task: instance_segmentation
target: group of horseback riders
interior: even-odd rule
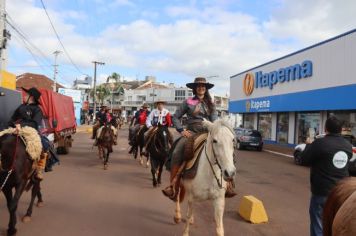
[[[95,139],[94,146],[96,146],[98,141],[101,137],[102,132],[101,132],[103,127],[105,124],[109,124],[111,129],[112,129],[114,136],[113,141],[114,139],[114,145],[117,145],[117,122],[118,122],[112,113],[110,113],[110,109],[106,106],[102,105],[99,110],[96,114],[96,119],[95,123],[93,127],[92,139]]]
[[[171,116],[168,110],[164,106],[166,102],[160,99],[155,102],[156,108],[150,112],[146,103],[143,104],[141,109],[136,112],[135,116],[130,125],[129,134],[129,144],[132,146],[129,152],[130,154],[134,150],[136,136],[139,130],[145,129],[145,146],[142,154],[147,156],[147,147],[154,131],[154,128],[160,125],[165,125],[169,127],[173,124],[178,132],[181,136],[173,143],[173,138],[170,133],[170,142],[171,146],[169,166],[166,168],[170,170],[170,185],[162,190],[163,194],[171,199],[171,200],[176,201],[182,175],[184,168],[187,163],[185,152],[186,143],[190,140],[195,138],[199,134],[208,132],[208,130],[201,124],[204,119],[214,122],[218,117],[215,105],[213,102],[208,90],[212,88],[215,85],[206,81],[205,77],[196,77],[193,83],[186,84],[187,87],[192,89],[194,96],[183,101],[182,105],[178,108],[173,116]],[[233,189],[234,184],[231,180],[227,185],[225,197],[232,197],[236,195]],[[180,120],[185,114],[187,118],[186,123],[186,127],[184,128]],[[133,126],[131,125],[135,122]]]

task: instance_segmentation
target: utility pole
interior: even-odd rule
[[[7,62],[7,51],[6,49],[8,40],[12,39],[11,38],[11,35],[7,29],[6,31],[6,15],[5,4],[5,0],[0,0],[0,70],[6,70]],[[2,78],[0,75],[0,83],[1,85]]]
[[[94,63],[94,86],[93,84],[94,90],[93,101],[94,105],[93,114],[93,121],[95,121],[96,117],[96,98],[95,100],[96,96],[96,76],[97,64],[100,65],[105,65],[105,63],[103,62],[94,61],[91,63]]]
[[[53,80],[54,82],[53,87],[53,91],[56,92],[56,74],[58,73],[57,66],[58,68],[57,62],[57,58],[59,53],[61,53],[61,51],[57,50],[56,51],[52,53],[55,55],[54,70],[54,76]]]

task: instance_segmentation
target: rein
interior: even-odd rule
[[[16,158],[17,149],[19,136],[17,133],[16,138],[16,140],[14,154],[12,160],[12,162],[10,170],[9,170],[5,179],[2,185],[1,186],[0,190],[1,192],[7,182],[10,176],[14,170],[14,169]]]
[[[214,166],[215,164],[219,167],[221,175],[220,176],[220,183],[219,180],[215,172],[212,164],[208,155],[207,150],[207,141],[205,141],[205,148],[204,146],[206,156],[209,163],[211,169],[215,178],[220,189],[224,188],[222,186],[222,168],[216,157],[215,152],[213,148],[214,147],[212,147],[214,158],[215,156],[215,161]]]

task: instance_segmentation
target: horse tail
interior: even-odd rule
[[[356,191],[356,178],[344,178],[346,179],[340,181],[332,190],[329,195],[324,207],[323,212],[323,235],[326,236],[332,236],[332,232],[333,222],[336,215],[339,209],[350,195],[355,191]]]

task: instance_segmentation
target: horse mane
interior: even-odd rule
[[[223,127],[229,128],[228,129],[232,132],[230,133],[234,134],[234,131],[232,126],[228,120],[223,118],[224,119],[219,119],[213,122],[213,128],[211,132],[214,133],[221,129]]]
[[[333,188],[329,195],[324,207],[323,212],[323,235],[326,236],[332,236],[333,231],[332,233],[333,222],[336,215],[338,211],[343,204],[356,190],[356,178],[349,177],[342,180]]]

